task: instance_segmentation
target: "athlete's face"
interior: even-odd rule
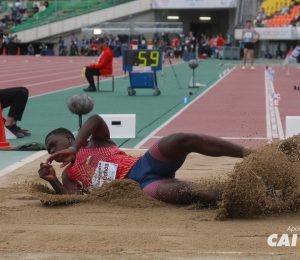
[[[60,151],[69,147],[73,144],[74,140],[73,138],[65,136],[66,135],[58,135],[52,134],[54,135],[51,135],[47,138],[46,143],[47,150],[49,154],[52,154],[56,152]]]
[[[246,26],[249,30],[252,26],[252,23],[251,22],[248,22],[247,21]]]

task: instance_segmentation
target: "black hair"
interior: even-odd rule
[[[246,20],[246,23],[252,23],[252,20]]]
[[[55,129],[50,132],[49,132],[45,138],[45,144],[47,140],[50,135],[63,135],[67,137],[70,137],[74,139],[75,138],[71,131],[67,130],[69,129],[63,128],[59,128]]]
[[[106,43],[105,42],[105,39],[101,37],[95,39],[95,43],[102,44]]]

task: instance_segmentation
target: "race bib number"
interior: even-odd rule
[[[251,41],[253,36],[252,33],[253,32],[245,32],[244,36],[244,40],[247,42],[250,42]]]
[[[98,164],[92,179],[92,187],[97,188],[101,187],[105,182],[111,182],[111,181],[116,179],[116,176],[118,165],[113,163],[101,161],[100,160]]]

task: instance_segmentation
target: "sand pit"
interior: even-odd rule
[[[173,258],[177,259],[206,257],[210,259],[224,257],[229,259],[244,256],[271,258],[296,258],[299,254],[300,248],[272,248],[267,245],[267,237],[272,233],[284,234],[289,226],[299,227],[299,213],[257,217],[253,219],[230,219],[226,221],[219,221],[215,220],[217,209],[205,209],[197,210],[192,207],[174,206],[158,203],[137,192],[132,183],[126,186],[130,191],[124,200],[125,193],[118,194],[105,190],[97,194],[98,198],[93,200],[67,205],[59,205],[54,207],[44,206],[40,203],[38,194],[29,194],[27,190],[28,183],[41,183],[37,175],[36,170],[43,158],[0,179],[0,258],[5,259],[137,259],[160,259]],[[242,160],[229,158],[210,158],[192,154],[179,173],[178,178],[201,183],[201,178],[226,176],[226,172],[231,171],[236,163]],[[50,197],[44,197],[44,201],[48,201]],[[124,185],[117,182],[113,185]],[[44,190],[39,190],[45,194]]]

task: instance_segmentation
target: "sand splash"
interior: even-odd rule
[[[299,211],[300,207],[300,137],[296,136],[285,140],[277,144],[267,145],[256,151],[247,157],[240,163],[236,164],[228,179],[225,183],[221,202],[217,217],[217,219],[223,219],[229,217],[252,217],[262,215],[267,215],[276,213],[291,212]]]
[[[78,194],[78,195],[69,194],[71,195],[58,195],[51,189],[47,186],[40,184],[33,184],[29,186],[28,191],[30,194],[40,200],[43,205],[50,206],[68,205],[81,202],[96,203],[108,202],[115,205],[136,208],[143,208],[159,206],[163,206],[164,204],[158,201],[153,199],[145,194],[139,187],[135,181],[126,179],[122,180],[116,180],[109,183],[104,184],[101,188],[93,190],[90,194],[82,195]]]

